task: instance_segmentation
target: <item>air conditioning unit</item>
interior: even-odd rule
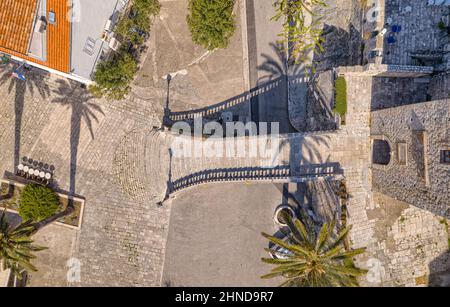
[[[108,32],[111,32],[113,28],[113,24],[111,19],[108,19],[105,25],[105,26],[104,30]]]
[[[109,48],[110,48],[115,51],[117,51],[120,46],[120,42],[114,37],[111,37],[110,41],[109,42]]]

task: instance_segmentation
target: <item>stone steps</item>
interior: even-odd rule
[[[157,130],[153,130],[146,128],[136,128],[128,133],[122,140],[115,152],[114,166],[116,175],[120,185],[125,193],[133,197],[159,200],[163,198],[166,192],[169,169],[169,160],[168,149],[164,134]]]

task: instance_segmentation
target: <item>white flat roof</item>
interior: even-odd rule
[[[119,10],[123,8],[124,4],[129,1],[119,0],[79,0],[73,2],[71,58],[71,73],[77,76],[90,80],[101,52],[102,48],[107,48],[108,44],[103,42],[101,38],[108,20]]]

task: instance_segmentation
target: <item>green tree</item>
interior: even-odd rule
[[[346,251],[343,244],[350,230],[350,226],[334,234],[336,227],[336,222],[323,224],[319,232],[314,231],[314,226],[310,223],[304,223],[297,219],[294,220],[288,213],[283,212],[283,218],[286,222],[289,229],[286,239],[283,240],[264,233],[262,235],[279,248],[265,249],[276,257],[272,258],[263,258],[262,261],[269,264],[278,265],[268,274],[261,277],[264,279],[278,277],[284,277],[286,280],[279,286],[318,287],[343,286],[359,286],[355,277],[365,275],[368,271],[355,267],[352,263],[352,258],[364,252],[364,248]]]
[[[90,87],[90,90],[93,95],[97,97],[105,97],[111,100],[117,100],[124,99],[131,89],[130,84],[136,74],[138,67],[137,60],[131,55],[123,51],[118,54],[108,61],[102,62],[98,65],[94,78],[95,84]]]
[[[191,34],[193,42],[211,51],[218,48],[226,48],[235,30],[235,15],[233,14],[234,0],[189,0],[189,14],[187,17],[187,21]]]
[[[60,208],[60,204],[59,197],[53,190],[47,187],[42,186],[35,184],[28,184],[22,191],[20,196],[19,205],[19,214],[22,218],[24,220],[40,221],[48,218],[56,214]]]
[[[281,34],[280,32],[281,41],[289,46],[290,56],[288,60],[298,62],[305,62],[308,58],[308,56],[311,51],[315,52],[323,50],[322,45],[322,31],[319,27],[319,21],[314,11],[316,7],[326,6],[325,0],[277,0],[273,3],[276,12],[271,20],[278,21],[282,20],[283,30]]]
[[[36,267],[31,264],[31,260],[35,258],[33,253],[44,249],[46,248],[34,245],[31,237],[35,231],[35,229],[31,220],[20,224],[16,227],[14,227],[7,222],[5,212],[3,212],[0,219],[0,260],[3,270],[10,269],[12,274],[21,279],[23,270],[32,271],[37,271]]]
[[[150,31],[151,27],[151,17],[159,14],[161,6],[158,0],[135,0],[133,4],[129,9],[122,17],[118,23],[115,32],[120,35],[122,40],[130,43],[134,45],[139,45],[143,44],[146,36]]]
[[[161,7],[158,0],[134,0],[129,8],[124,12],[115,28],[115,32],[122,46],[110,59],[100,62],[97,66],[93,79],[95,84],[90,87],[91,93],[96,97],[105,97],[111,100],[119,100],[124,99],[131,89],[131,84],[138,69],[138,64],[141,53],[145,48],[143,45],[150,31],[152,22],[152,17],[158,15]]]

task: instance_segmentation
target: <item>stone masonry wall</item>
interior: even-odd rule
[[[442,216],[450,217],[450,191],[449,187],[450,165],[440,163],[440,151],[450,148],[450,122],[449,118],[450,100],[442,100],[415,104],[372,112],[372,119],[371,136],[384,135],[390,142],[393,152],[391,163],[385,168],[374,168],[372,173],[374,190]],[[417,138],[417,131],[426,131],[427,139],[425,146],[425,162],[428,168],[429,185],[420,175],[421,171],[421,156],[423,149]],[[407,142],[407,165],[399,165],[397,158],[397,144]]]

